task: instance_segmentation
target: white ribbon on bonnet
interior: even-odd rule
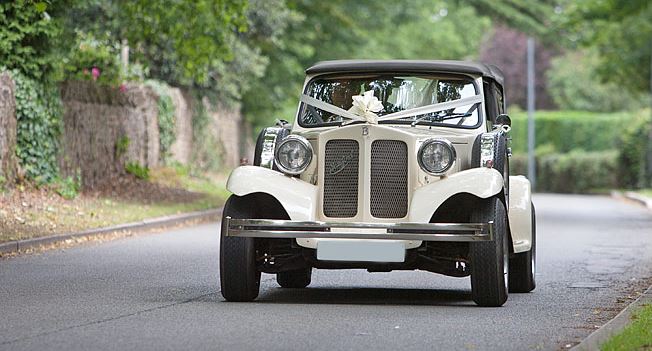
[[[301,95],[300,101],[319,109],[352,120],[348,123],[355,121],[360,121],[375,124],[379,121],[417,116],[437,112],[469,105],[482,102],[482,95],[476,95],[460,99],[439,103],[409,109],[393,113],[380,117],[375,114],[383,109],[382,103],[373,95],[373,91],[367,91],[359,95],[353,96],[353,106],[348,111],[331,104],[327,103],[304,94]]]

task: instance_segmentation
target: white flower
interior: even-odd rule
[[[375,113],[381,111],[384,107],[380,101],[373,95],[375,91],[371,90],[369,91],[363,91],[360,95],[356,95],[352,97],[353,101],[353,105],[348,111],[357,115],[364,118],[367,122],[373,124],[377,124],[378,115]]]

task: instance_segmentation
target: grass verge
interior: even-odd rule
[[[632,316],[632,322],[622,331],[618,334],[614,336],[599,348],[603,351],[614,351],[637,350],[652,350],[652,305],[646,304]]]
[[[652,198],[652,189],[642,189],[635,191],[635,192],[641,195],[646,196],[650,198]]]
[[[150,218],[221,207],[229,194],[225,188],[226,174],[208,174],[200,176],[194,176],[182,168],[176,167],[151,169],[148,181],[131,176],[124,177],[97,191],[84,193],[70,199],[65,198],[57,193],[56,189],[19,187],[0,193],[0,242],[5,242],[77,231],[139,221]]]

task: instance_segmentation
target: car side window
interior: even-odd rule
[[[493,84],[494,96],[497,106],[497,110],[498,114],[504,114],[505,112],[505,105],[503,93],[501,88],[496,84]]]

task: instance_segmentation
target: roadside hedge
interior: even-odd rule
[[[619,152],[615,150],[587,152],[580,150],[575,150],[568,153],[551,153],[536,157],[536,192],[583,193],[597,189],[611,189],[619,187]],[[514,175],[527,175],[527,154],[515,154],[510,160],[510,173]]]
[[[537,111],[535,116],[536,126],[536,134],[535,138],[537,147],[543,147],[553,152],[565,153],[575,150],[595,151],[612,150],[618,148],[618,140],[630,124],[635,115],[630,112],[606,113],[600,113],[581,111]],[[514,153],[527,153],[527,114],[523,112],[512,112],[510,116],[512,120],[512,142],[511,146]]]
[[[649,110],[643,110],[632,119],[619,139],[619,146],[620,152],[618,160],[620,167],[621,186],[628,188],[641,188],[652,187],[652,165],[648,164],[650,162],[647,158],[651,145],[649,145],[652,122],[652,118]]]

